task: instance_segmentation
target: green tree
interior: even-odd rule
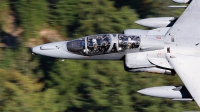
[[[2,30],[5,23],[6,18],[8,15],[7,14],[9,11],[9,4],[8,6],[9,2],[6,0],[1,0],[0,3],[0,17],[1,15],[0,22],[0,32]]]
[[[38,31],[42,29],[46,25],[48,12],[48,4],[46,0],[35,1],[33,0],[11,0],[12,2],[13,7],[14,11],[16,14],[18,18],[17,18],[20,24],[20,25],[24,30],[23,40],[29,39],[30,38],[34,38],[38,37]]]
[[[167,6],[175,4],[174,3],[174,2],[167,0],[161,0],[163,1],[157,0],[125,0],[127,1],[121,0],[114,0],[115,2],[115,6],[119,8],[124,6],[128,6],[132,8],[133,9],[135,9],[140,18],[145,19],[143,18],[152,17],[160,17],[164,16],[168,17],[170,16],[179,17],[179,16],[182,12],[184,10],[180,9],[173,9],[173,10],[167,7]]]
[[[49,21],[48,19],[49,24],[65,36],[72,36],[73,33],[77,26],[76,22],[78,18],[77,17],[78,8],[78,4],[80,0],[61,0],[57,1],[49,0],[50,7],[49,14]]]
[[[55,90],[51,89],[45,90],[47,91],[42,91],[43,85],[42,83],[38,83],[38,79],[33,78],[29,77],[31,76],[23,75],[19,72],[15,70],[10,69],[8,70],[4,70],[0,69],[1,82],[0,101],[0,105],[1,103],[0,109],[1,111],[5,111],[26,112],[33,112],[37,111],[38,112],[51,111],[53,112],[58,111],[58,107],[55,101],[56,97],[57,94]]]
[[[137,15],[134,11],[127,7],[123,7],[120,9],[116,9],[113,4],[115,4],[113,2],[106,0],[95,0],[97,1],[89,0],[81,0],[78,6],[79,10],[78,15],[78,20],[79,26],[77,30],[76,31],[75,35],[80,36],[89,35],[99,33],[97,34],[104,33],[122,33],[123,31],[124,30],[130,28],[135,28],[138,27],[134,25],[134,21],[137,20]]]

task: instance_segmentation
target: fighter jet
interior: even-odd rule
[[[124,31],[124,34],[101,34],[91,35],[76,39],[75,40],[58,42],[40,45],[33,48],[32,51],[33,53],[42,55],[47,56],[64,59],[71,59],[94,60],[120,60],[124,61],[124,67],[126,71],[133,72],[149,72],[165,74],[170,74],[174,75],[174,70],[170,66],[167,61],[164,54],[164,35],[169,31],[170,27],[166,27],[162,28],[159,28],[151,30],[128,29]],[[159,61],[163,61],[159,68],[155,63],[159,64]]]
[[[32,52],[36,54],[58,58],[65,59],[71,59],[94,60],[120,60],[124,61],[124,67],[126,71],[133,72],[147,72],[160,73],[169,75],[173,75],[177,73],[185,85],[186,86],[166,86],[149,88],[138,91],[140,93],[147,95],[158,97],[170,98],[174,100],[183,101],[190,101],[195,100],[200,107],[200,76],[198,71],[200,63],[200,31],[199,33],[200,25],[200,0],[194,0],[192,1],[188,0],[173,0],[176,2],[181,3],[185,3],[189,4],[184,12],[178,19],[170,18],[157,18],[156,20],[164,21],[165,25],[161,24],[155,24],[155,18],[152,23],[152,18],[145,19],[136,23],[146,26],[152,27],[163,27],[152,30],[126,29],[123,34],[99,34],[87,36],[77,39],[69,41],[65,41],[59,42],[40,45],[32,48]],[[167,26],[172,22],[174,24],[169,27]]]

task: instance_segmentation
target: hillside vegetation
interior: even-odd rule
[[[171,112],[193,110],[200,110],[195,102],[175,102],[170,99],[163,99],[140,95],[137,91],[144,88],[156,86],[173,85],[183,85],[178,76],[168,76],[160,74],[138,73],[129,73],[124,71],[122,61],[96,61],[74,60],[67,60],[63,62],[58,59],[43,56],[31,55],[30,48],[37,45],[45,43],[78,38],[88,35],[107,33],[122,33],[124,29],[137,28],[148,29],[134,24],[136,20],[147,17],[166,16],[173,16],[178,17],[182,12],[182,10],[177,10],[167,9],[168,5],[173,3],[169,0],[94,0],[0,0],[0,48],[0,75],[0,111],[3,112],[135,112]]]

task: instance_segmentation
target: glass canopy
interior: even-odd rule
[[[76,54],[85,55],[89,55],[87,56],[94,55],[98,55],[111,53],[134,49],[139,47],[140,43],[140,39],[139,36],[130,35],[118,34],[96,34],[98,35],[94,35],[88,36],[74,40],[67,42],[67,47],[68,51],[69,51]]]

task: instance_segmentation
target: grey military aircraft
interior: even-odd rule
[[[74,59],[97,60],[124,60],[125,62],[126,67],[125,67],[127,71],[145,71],[161,73],[169,74],[173,73],[170,66],[165,58],[164,51],[164,35],[169,31],[170,27],[166,27],[164,28],[160,28],[152,30],[144,30],[132,29],[128,29],[124,31],[124,34],[99,34],[87,36],[74,40],[51,43],[37,46],[33,48],[32,52],[36,54],[38,54],[52,57],[64,59]],[[161,61],[162,59],[163,64],[159,66],[161,66],[169,68],[169,70],[163,69],[158,67],[154,64],[151,62],[158,63],[157,61]],[[152,59],[152,62],[148,61]]]
[[[200,76],[199,72],[200,58],[200,14],[200,0],[172,0],[175,2],[180,3],[184,3],[189,4],[183,14],[178,18],[171,17],[149,18],[137,21],[135,23],[145,26],[157,28],[158,29],[149,30],[129,29],[125,30],[123,34],[99,34],[87,36],[77,39],[69,41],[65,41],[46,44],[40,45],[31,49],[33,53],[57,58],[66,59],[98,60],[123,60],[124,62],[125,70],[131,72],[149,72],[165,74],[170,75],[175,75],[176,72],[186,86],[168,86],[154,87],[143,89],[138,91],[139,93],[151,96],[167,98],[178,101],[196,101],[200,107]]]

